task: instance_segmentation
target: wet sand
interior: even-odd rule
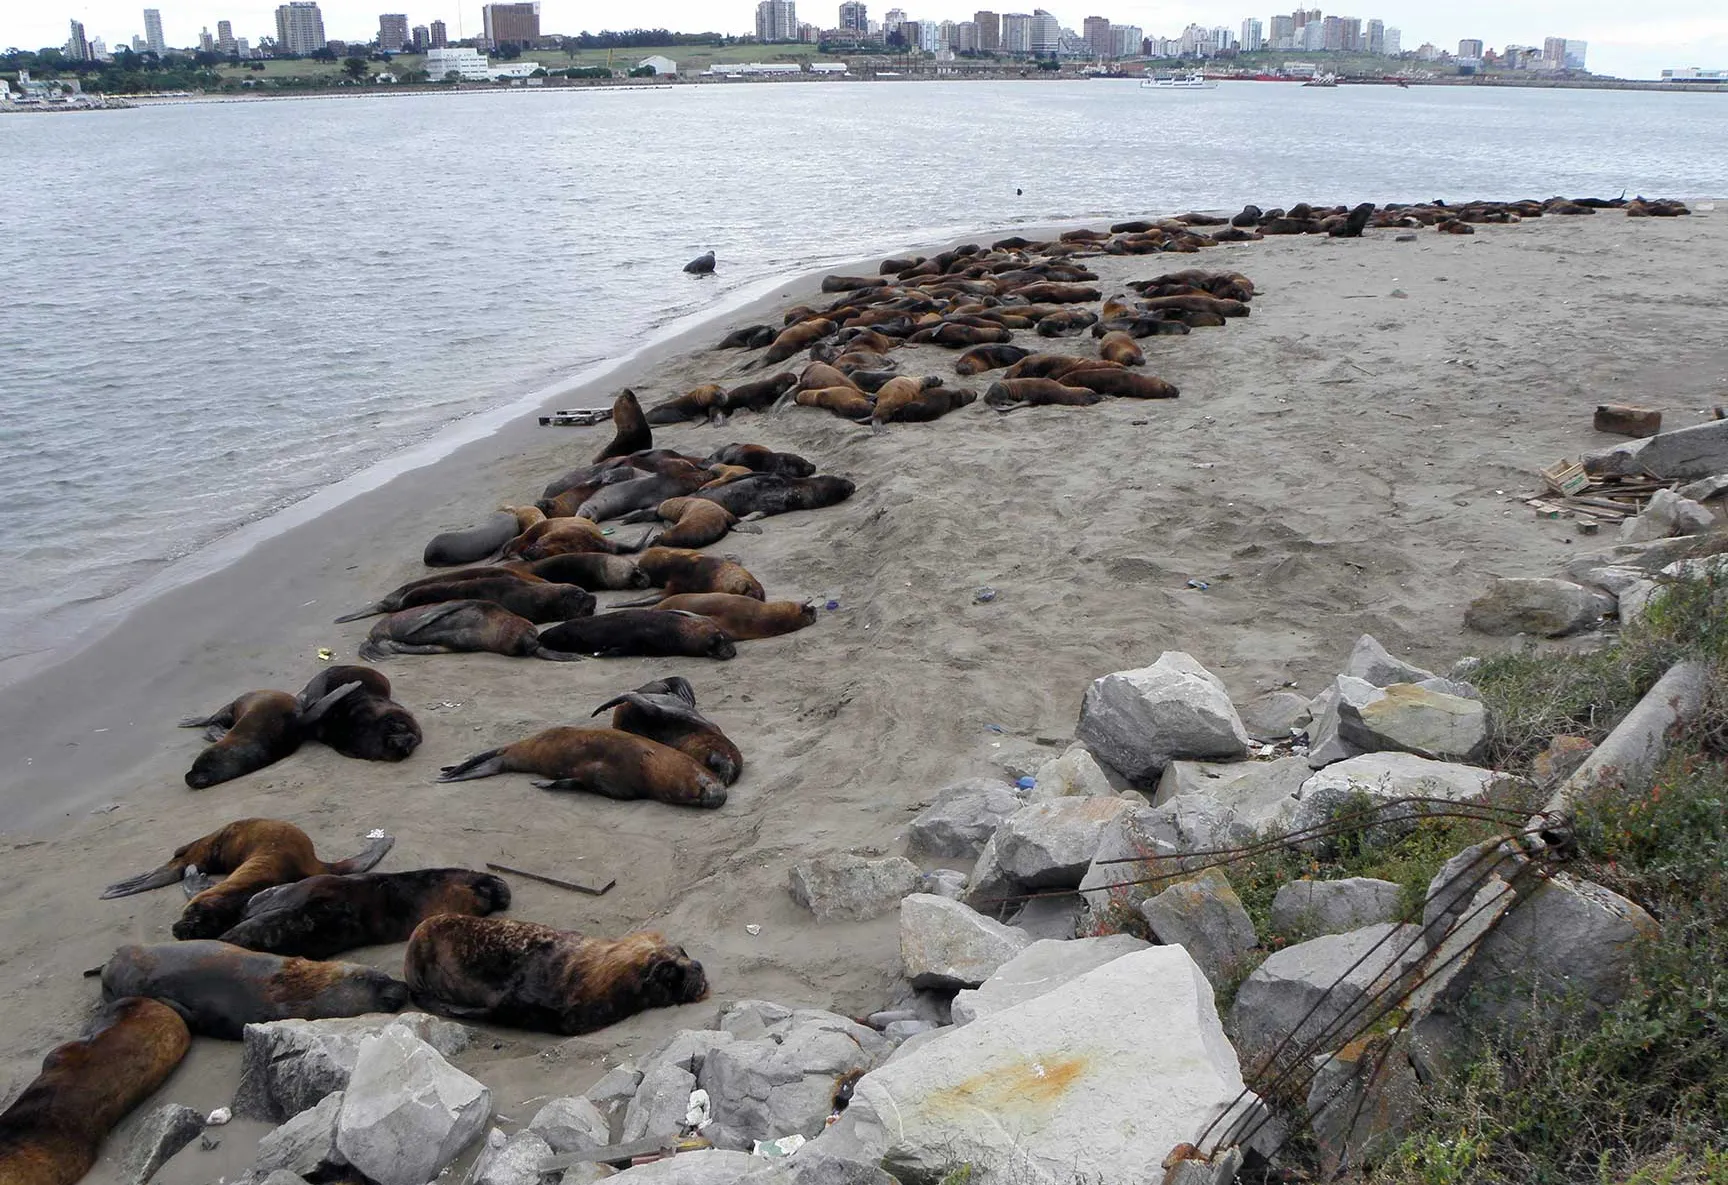
[[[734,440],[793,450],[859,485],[841,507],[777,517],[710,550],[736,554],[775,598],[834,597],[840,607],[794,636],[742,644],[732,662],[627,659],[558,664],[485,655],[398,657],[382,666],[426,730],[425,745],[403,765],[355,763],[315,744],[262,773],[194,794],[180,780],[202,742],[173,723],[257,687],[297,690],[317,667],[320,646],[349,661],[370,624],[329,621],[417,574],[423,542],[505,503],[532,500],[551,477],[591,457],[612,429],[540,429],[529,418],[258,546],[236,563],[139,609],[96,647],[6,690],[0,708],[1,984],[11,1008],[0,1038],[0,1099],[15,1095],[49,1047],[75,1033],[98,991],[80,975],[124,942],[163,941],[183,902],[177,890],[100,903],[102,885],[158,864],[178,845],[229,820],[259,814],[297,821],[328,858],[351,853],[376,826],[398,837],[381,870],[500,861],[540,872],[618,878],[599,899],[519,880],[512,915],[598,933],[660,928],[708,966],[714,1000],[650,1015],[573,1042],[510,1032],[458,1060],[494,1088],[501,1113],[526,1123],[535,1097],[580,1091],[614,1058],[710,1020],[719,1002],[753,996],[856,1013],[886,1005],[898,989],[896,919],[819,926],[786,895],[787,866],[819,852],[899,853],[904,823],[947,782],[990,772],[1003,753],[1066,745],[1088,680],[1185,649],[1222,677],[1239,704],[1286,685],[1317,693],[1363,631],[1424,666],[1508,645],[1464,632],[1462,610],[1490,575],[1549,575],[1572,554],[1610,546],[1525,508],[1540,466],[1613,442],[1590,429],[1594,405],[1608,400],[1662,408],[1669,427],[1701,422],[1728,391],[1728,219],[1716,209],[1679,220],[1550,217],[1461,237],[1273,238],[1191,256],[1089,259],[1107,295],[1129,280],[1189,266],[1239,269],[1259,285],[1251,318],[1181,337],[1145,339],[1148,369],[1182,388],[1180,400],[997,413],[980,402],[932,424],[893,425],[881,436],[811,408],[656,430],[656,442],[700,455]],[[524,775],[438,786],[438,767],[550,725],[577,723],[618,690],[679,673],[746,754],[746,771],[718,813],[541,792]],[[742,354],[709,349],[747,310],[557,406],[599,403],[626,382],[648,402],[708,381],[743,382]],[[239,1046],[203,1040],[156,1101],[224,1106],[236,1082]],[[244,1170],[256,1132],[232,1127],[217,1152],[183,1152],[160,1179],[174,1185]],[[953,373],[954,351],[919,346],[903,353],[903,373]],[[1020,344],[1078,353],[1094,340],[1016,337]],[[775,294],[774,310],[812,297],[808,281]],[[398,969],[400,947],[347,956]],[[90,1180],[113,1179],[119,1139]]]

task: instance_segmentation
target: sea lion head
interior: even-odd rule
[[[702,964],[688,956],[685,950],[662,942],[659,949],[648,959],[642,973],[641,989],[644,1005],[648,1007],[673,1006],[701,1001],[708,996],[709,986]]]
[[[206,749],[198,756],[184,778],[186,784],[190,789],[199,790],[237,778],[252,771],[253,764],[248,762],[243,754],[229,747],[218,745]]]
[[[380,720],[375,734],[381,759],[395,761],[404,760],[415,751],[423,739],[420,727],[406,710],[390,712]]]
[[[706,651],[706,657],[718,659],[730,659],[736,656],[736,647],[733,639],[722,630],[716,630],[709,642]]]

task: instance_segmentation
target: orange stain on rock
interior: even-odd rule
[[[1070,1056],[1040,1061],[1029,1060],[983,1072],[930,1095],[925,1105],[935,1111],[983,1109],[994,1113],[1021,1108],[1048,1108],[1054,1106],[1084,1074],[1088,1064],[1086,1058]]]

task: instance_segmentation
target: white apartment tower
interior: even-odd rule
[[[167,52],[162,27],[160,11],[152,8],[143,10],[145,29],[145,47],[147,51],[160,56]]]
[[[1028,14],[1008,13],[1001,16],[1001,47],[1004,52],[1011,54],[1028,54],[1032,52],[1032,16]]]
[[[1031,17],[1030,38],[1030,51],[1037,57],[1055,56],[1060,46],[1062,33],[1060,22],[1054,15],[1043,9],[1036,9]]]
[[[327,42],[320,8],[315,0],[291,0],[276,9],[277,47],[299,55],[307,55],[325,47]]]
[[[761,0],[757,7],[756,22],[757,40],[764,42],[785,42],[798,40],[799,30],[794,0]]]
[[[1242,52],[1257,52],[1265,47],[1262,22],[1254,18],[1246,18],[1242,24],[1240,38],[1240,48]]]

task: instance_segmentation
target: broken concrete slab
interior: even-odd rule
[[[1728,420],[1713,420],[1701,424],[1669,430],[1647,438],[1627,442],[1602,451],[1586,454],[1582,462],[1586,472],[1595,477],[1647,474],[1660,479],[1698,479],[1728,471]]]

